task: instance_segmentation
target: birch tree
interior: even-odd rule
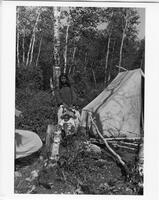
[[[107,80],[108,82],[107,77],[108,69],[107,71],[108,67],[108,63],[109,53],[111,38],[111,32],[108,36],[107,50],[106,57],[105,70],[105,78],[104,83],[107,84]]]
[[[67,67],[67,57],[68,43],[69,32],[70,22],[70,14],[69,9],[71,8],[68,8],[67,24],[66,31],[65,45],[64,58],[64,73],[66,73]]]
[[[126,12],[124,16],[123,17],[123,22],[124,20],[123,25],[123,30],[121,42],[120,48],[119,59],[119,65],[118,63],[119,67],[119,73],[120,71],[120,70],[122,62],[122,56],[123,48],[124,40],[126,36],[126,32],[129,18],[128,17],[128,12],[126,9]]]
[[[60,28],[60,16],[61,12],[59,7],[54,7],[54,57],[53,74],[53,80],[55,81],[53,81],[55,85],[55,87],[59,87],[59,77],[61,72],[60,65],[60,57],[59,53],[60,47],[60,32],[59,34]]]
[[[36,68],[38,65],[39,60],[41,49],[41,47],[43,38],[42,35],[40,41],[39,46],[38,53],[36,61]]]
[[[20,36],[19,31],[19,22],[20,24],[19,19],[19,8],[17,8],[17,32],[16,36],[17,34],[16,41],[16,48],[17,62],[17,66],[20,67],[20,63],[19,54],[19,38],[20,40],[19,34]]]
[[[29,47],[27,55],[26,64],[27,67],[29,63],[30,53],[32,45],[32,42],[33,38],[31,36],[30,40]]]
[[[36,20],[33,30],[32,38],[31,42],[32,40],[30,51],[30,59],[29,64],[31,64],[33,59],[33,55],[34,47],[35,43],[36,31],[40,16],[41,12],[41,11],[39,8],[38,11]]]
[[[23,58],[23,64],[25,64],[25,27],[24,25],[23,32],[23,36],[22,43],[23,55],[22,60]]]
[[[119,69],[119,73],[122,66],[123,49],[125,39],[128,35],[131,39],[131,34],[133,37],[133,35],[135,31],[135,26],[133,26],[139,23],[138,20],[139,16],[137,15],[137,11],[133,9],[127,8],[122,8],[121,11],[122,21],[121,26],[122,24],[122,33],[120,49],[119,54],[119,63],[118,65]]]

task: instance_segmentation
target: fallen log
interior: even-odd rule
[[[141,140],[141,138],[107,138],[107,141],[119,141],[132,142],[137,142]]]
[[[106,147],[111,154],[112,155],[113,155],[118,162],[123,168],[125,173],[128,174],[128,168],[125,163],[122,159],[109,145],[106,138],[104,138],[102,134],[100,132],[96,124],[93,119],[92,115],[90,115],[90,120],[91,118],[92,123],[96,129],[97,131],[97,133],[104,143]]]
[[[116,147],[129,150],[136,151],[136,149],[134,148],[129,147],[120,145],[118,144],[111,144],[115,147]]]
[[[138,148],[139,144],[134,143],[130,143],[121,141],[119,141],[119,145],[120,144],[127,146],[134,147],[134,148]]]
[[[126,145],[126,144],[132,146],[138,146],[140,143],[141,139],[139,138],[107,138],[103,137],[108,140],[106,141],[109,143],[118,143],[116,142],[122,143]],[[93,143],[98,143],[103,144],[103,140],[94,138],[92,138],[89,140]]]

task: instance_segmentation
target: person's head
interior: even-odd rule
[[[65,122],[69,121],[70,117],[68,114],[65,114],[63,117],[63,118]]]
[[[70,87],[70,83],[67,75],[65,74],[61,74],[59,78],[59,87],[62,88],[63,86],[67,86]]]

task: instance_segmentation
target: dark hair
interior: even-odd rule
[[[61,74],[59,77],[59,86],[60,90],[62,87],[67,87],[65,86],[70,87],[70,82],[68,76],[65,74]],[[61,77],[65,77],[66,79],[66,83],[62,83],[61,79],[63,78]]]

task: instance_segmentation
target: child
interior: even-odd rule
[[[67,113],[65,113],[62,117],[61,115],[61,120],[59,122],[60,127],[61,125],[62,130],[64,130],[66,134],[67,135],[71,135],[75,133],[75,123],[73,118]]]

